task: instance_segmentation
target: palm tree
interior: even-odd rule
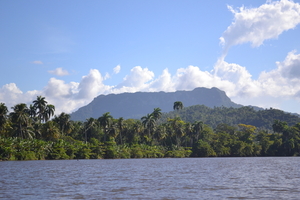
[[[87,119],[86,123],[85,121],[84,124],[84,131],[85,139],[85,143],[87,143],[88,137],[89,134],[89,139],[92,131],[93,130],[99,127],[99,122],[95,119],[91,117],[92,118]]]
[[[40,121],[43,121],[44,119],[44,113],[46,108],[47,102],[45,99],[45,97],[39,96],[37,96],[37,99],[33,101],[33,104],[36,109],[38,109],[38,111],[36,112]]]
[[[23,103],[19,103],[21,104],[18,104],[13,107],[12,106],[13,112],[10,113],[11,121],[16,125],[16,129],[17,129],[19,133],[19,137],[23,138],[25,137],[25,133],[28,138],[32,138],[32,132],[30,129],[31,126],[28,111],[27,105]]]
[[[35,120],[37,113],[36,114],[36,109],[34,105],[30,104],[28,111],[29,116],[34,120]]]
[[[118,134],[119,126],[118,128],[118,123],[112,123],[108,130],[108,136],[111,137],[116,138]]]
[[[178,112],[178,110],[183,108],[183,103],[180,101],[176,101],[175,103],[174,101],[173,110],[177,110]]]
[[[156,129],[154,134],[154,138],[156,139],[158,143],[162,143],[163,142],[164,147],[165,145],[164,140],[165,140],[167,135],[166,124],[160,124]]]
[[[186,122],[184,126],[185,127],[184,130],[187,137],[185,141],[186,143],[186,148],[187,146],[187,141],[189,138],[190,142],[190,147],[192,147],[192,143],[193,129],[192,124],[190,122]]]
[[[141,139],[141,134],[144,130],[144,128],[142,122],[140,120],[136,120],[133,125],[132,124],[131,130],[127,136],[127,138],[130,144],[131,143],[138,143]]]
[[[122,134],[124,126],[124,121],[123,117],[120,117],[117,122],[117,126],[119,130],[120,143],[122,146],[123,141],[122,143]]]
[[[33,124],[33,129],[36,139],[41,139],[42,135],[43,137],[42,132],[43,124],[39,122],[34,121]]]
[[[110,112],[107,112],[105,113],[100,117],[98,119],[99,122],[101,127],[103,128],[104,136],[104,141],[106,141],[106,137],[108,132],[109,126],[111,125],[111,121],[113,118],[110,114]]]
[[[46,105],[43,118],[44,118],[45,122],[47,122],[54,114],[55,110],[55,106],[50,104]]]
[[[59,128],[59,131],[60,129],[62,135],[65,135],[71,132],[73,128],[72,123],[70,119],[70,115],[63,112],[58,116],[55,116],[53,120],[54,121],[58,124]]]
[[[155,127],[155,119],[153,115],[149,114],[145,115],[147,116],[144,116],[141,118],[143,126],[144,126],[147,131],[148,135],[148,139],[150,142],[151,138],[151,132],[154,131]]]
[[[177,146],[180,146],[181,144],[181,138],[185,135],[184,130],[184,122],[179,118],[181,117],[176,117],[173,119],[168,119],[168,123],[169,123],[171,130],[172,128],[172,133],[170,133],[174,136],[175,136]]]
[[[204,127],[204,123],[201,121],[198,121],[194,122],[192,126],[193,126],[193,129],[195,133],[195,135],[196,143],[199,139],[200,133],[202,132]],[[203,139],[202,137],[201,139]]]
[[[161,109],[159,108],[154,108],[154,110],[151,114],[152,116],[153,114],[153,116],[156,121],[161,118],[162,114]]]
[[[4,124],[5,124],[7,120],[7,116],[8,110],[4,103],[0,103],[0,131],[3,130],[4,126]]]
[[[49,121],[45,123],[44,122],[42,132],[43,138],[46,138],[48,140],[54,140],[59,138],[60,137],[60,133],[59,128],[58,128],[56,123],[54,122],[56,121]]]
[[[72,121],[72,129],[70,133],[69,132],[69,136],[77,140],[83,140],[82,136],[85,134],[84,131],[84,123],[80,121]]]

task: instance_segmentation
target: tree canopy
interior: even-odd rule
[[[110,158],[146,158],[169,157],[204,157],[227,156],[300,156],[300,118],[275,109],[256,111],[247,107],[234,109],[221,107],[212,109],[202,106],[187,107],[170,113],[162,113],[160,108],[154,108],[153,112],[145,115],[140,120],[134,119],[115,118],[108,112],[102,114],[98,119],[90,118],[83,122],[70,120],[70,115],[65,113],[53,116],[55,107],[47,102],[44,97],[39,97],[29,107],[23,103],[16,104],[10,113],[4,103],[0,103],[0,160],[24,160],[47,159],[89,159]]]

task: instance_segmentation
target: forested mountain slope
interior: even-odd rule
[[[300,118],[293,114],[289,113],[276,109],[266,109],[256,110],[252,107],[248,107],[246,106],[238,108],[226,107],[220,107],[210,108],[206,106],[202,105],[196,105],[194,106],[186,107],[181,110],[164,113],[160,119],[160,123],[166,122],[168,118],[173,118],[178,115],[184,121],[192,123],[196,121],[201,121],[204,123],[209,125],[214,128],[218,125],[224,123],[230,125],[246,124],[255,126],[259,128],[272,130],[272,126],[275,120],[285,121],[290,126],[300,122]]]
[[[97,97],[89,104],[81,108],[75,112],[71,114],[71,119],[75,121],[84,121],[91,117],[96,118],[100,117],[104,113],[109,112],[115,118],[122,117],[126,119],[130,118],[139,119],[148,113],[152,112],[154,108],[160,108],[164,112],[169,112],[173,110],[173,105],[175,101],[181,101],[185,107],[196,105],[204,105],[211,108],[220,106],[237,108],[242,106],[231,101],[229,97],[222,91],[217,88],[197,88],[191,91],[162,92],[145,92],[127,93],[117,94],[101,95]]]

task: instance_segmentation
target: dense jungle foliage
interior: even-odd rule
[[[258,129],[273,130],[272,126],[274,122],[274,119],[287,122],[288,125],[291,126],[300,122],[299,115],[292,114],[276,109],[271,108],[269,109],[264,109],[256,110],[252,107],[245,106],[240,108],[224,107],[220,107],[210,108],[206,106],[202,105],[197,105],[193,106],[187,107],[177,111],[171,112],[163,114],[160,120],[162,122],[166,122],[168,118],[173,118],[178,114],[181,118],[181,119],[187,122],[193,122],[199,120],[208,125],[215,128],[220,124],[224,123],[229,125],[236,126],[239,124],[245,124],[252,125],[258,128]]]
[[[182,102],[176,101],[173,106],[174,112],[163,115],[160,108],[156,108],[150,113],[138,120],[121,118],[115,119],[108,112],[103,114],[98,119],[90,118],[83,122],[71,121],[69,114],[64,113],[54,116],[55,106],[47,103],[45,97],[39,96],[29,107],[23,103],[15,105],[10,113],[4,103],[0,103],[0,160],[33,160],[56,159],[89,159],[112,158],[148,158],[171,157],[203,157],[226,156],[300,156],[300,127],[299,118],[274,109],[258,111],[246,107],[237,109],[224,107],[211,109],[204,106],[198,106],[203,110],[197,111],[196,106],[184,108]],[[195,112],[201,112],[201,117],[195,118]],[[221,118],[225,119],[226,124]],[[214,113],[214,115],[207,114]]]

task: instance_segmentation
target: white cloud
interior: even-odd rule
[[[154,92],[163,91],[169,92],[179,90],[191,90],[197,87],[205,87],[209,88],[214,87],[224,90],[233,101],[246,105],[255,105],[265,107],[281,108],[286,105],[287,101],[294,103],[300,100],[300,54],[296,54],[296,51],[289,52],[284,60],[274,64],[274,69],[270,71],[262,71],[258,79],[254,80],[246,67],[235,63],[229,63],[224,60],[229,46],[250,42],[255,47],[260,46],[267,39],[277,38],[283,32],[293,28],[300,23],[300,5],[291,1],[285,0],[274,2],[270,2],[257,8],[249,8],[241,7],[238,12],[229,7],[234,15],[234,22],[229,26],[220,39],[224,46],[224,54],[216,63],[212,71],[204,71],[196,66],[190,66],[178,69],[174,75],[170,74],[167,68],[163,70],[161,75],[156,78],[153,72],[146,68],[139,66],[133,67],[128,75],[124,77],[123,81],[116,86],[105,85],[103,81],[111,77],[107,72],[104,76],[96,69],[91,69],[88,75],[82,77],[81,82],[74,82],[66,83],[61,79],[51,78],[42,91],[29,91],[24,93],[13,83],[5,85],[0,89],[0,101],[7,103],[10,107],[20,102],[31,103],[39,95],[45,96],[48,102],[56,106],[56,113],[65,112],[69,113],[85,105],[101,94],[144,91],[150,91]],[[69,73],[61,68],[48,72],[57,75],[66,75]],[[113,70],[113,74],[118,74],[122,68],[118,64]],[[33,61],[37,64],[42,64],[42,61]],[[300,109],[297,109],[296,111],[300,113]]]
[[[118,74],[120,72],[121,68],[121,67],[122,66],[118,65],[114,68],[113,69],[114,74]]]
[[[15,83],[10,83],[5,85],[0,88],[0,102],[3,102],[9,109],[15,105],[21,103],[28,102],[31,100],[32,96],[36,96],[40,93],[39,92],[35,90],[24,93],[19,89]]]
[[[91,69],[88,75],[82,77],[81,82],[74,82],[66,83],[61,79],[51,78],[42,91],[29,91],[24,93],[13,83],[5,85],[0,89],[0,101],[6,103],[10,107],[18,103],[31,103],[39,95],[45,96],[48,102],[56,106],[56,113],[65,112],[69,113],[87,104],[100,94],[145,91],[150,91],[154,92],[163,91],[169,92],[179,90],[191,90],[197,87],[205,87],[209,88],[214,87],[224,90],[233,101],[246,105],[256,105],[268,108],[268,107],[281,108],[286,100],[295,101],[300,100],[300,76],[298,76],[300,65],[300,54],[296,54],[296,52],[292,50],[283,61],[273,64],[276,68],[268,72],[262,72],[257,80],[254,80],[246,68],[234,63],[228,63],[220,58],[212,71],[202,71],[199,67],[193,66],[178,69],[174,75],[171,75],[167,69],[163,70],[161,75],[155,78],[154,73],[147,68],[143,68],[139,66],[132,68],[130,72],[118,86],[105,85],[103,82],[104,78],[99,71],[95,69]]]
[[[51,74],[53,74],[59,76],[64,76],[69,75],[69,72],[68,71],[61,68],[57,68],[54,70],[47,71]]]
[[[82,99],[91,99],[95,97],[100,93],[102,93],[111,88],[111,86],[107,86],[103,84],[103,81],[104,79],[101,74],[97,69],[91,69],[88,75],[83,77],[78,87],[78,91],[79,90],[77,98]]]
[[[43,64],[43,62],[38,60],[30,62],[33,64],[41,64],[39,65]]]
[[[91,69],[88,75],[82,77],[81,82],[74,82],[66,83],[60,79],[51,78],[47,85],[43,91],[44,96],[49,100],[48,102],[55,105],[57,113],[64,112],[70,113],[92,101],[95,97],[106,92],[110,91],[111,86],[104,85],[103,82],[104,78],[101,74],[97,69]]]
[[[278,71],[286,78],[290,80],[299,79],[300,77],[300,54],[296,55],[296,51],[290,51],[287,56],[283,62],[276,62],[276,63],[278,67]]]
[[[169,69],[164,69],[162,73],[159,77],[149,84],[149,91],[153,92],[158,91],[163,91],[168,92],[175,91],[175,90],[171,75],[168,70]]]
[[[68,84],[67,84],[62,80],[57,79],[55,78],[51,78],[48,83],[46,87],[44,88],[44,92],[46,96],[55,97],[55,98],[59,97],[63,97],[66,98],[71,97],[73,93],[72,90],[72,83]]]
[[[267,72],[263,71],[260,75],[258,79],[265,93],[276,97],[283,96],[291,98],[296,97],[300,90],[300,54],[294,54],[297,52],[293,51],[289,53],[288,54],[284,61],[280,62],[276,62],[277,68],[269,72]]]
[[[244,97],[255,96],[259,95],[260,91],[260,85],[258,81],[252,80],[252,75],[248,72],[246,68],[234,63],[228,63],[225,61],[221,59],[219,59],[215,66],[213,71],[211,72],[216,76],[214,77],[219,77],[222,81],[220,85],[221,86],[215,86],[226,91],[227,91],[228,95],[233,96],[242,96]],[[228,82],[228,84],[224,83]]]
[[[279,35],[283,32],[296,27],[300,22],[300,5],[292,1],[286,0],[281,0],[264,4],[257,8],[248,8],[242,7],[235,11],[232,7],[228,6],[228,8],[234,15],[234,22],[229,26],[220,39],[220,41],[224,46],[224,53],[226,54],[229,48],[234,45],[250,42],[253,47],[257,47],[261,45],[265,40],[278,38]]]
[[[117,89],[122,88],[122,90],[128,90],[126,89],[127,87],[129,91],[143,91],[147,88],[149,83],[148,82],[152,80],[154,78],[154,74],[153,72],[148,70],[148,68],[143,68],[139,66],[135,66],[137,67],[132,68],[130,74],[125,77],[122,83],[117,86]],[[132,89],[129,89],[130,88]]]
[[[52,77],[42,91],[29,91],[24,93],[17,87],[15,83],[5,84],[0,90],[0,102],[4,102],[9,108],[19,103],[25,103],[30,104],[36,97],[40,95],[45,96],[48,103],[55,105],[56,109],[56,113],[66,112],[69,113],[88,103],[95,97],[100,94],[110,91],[111,86],[107,86],[102,83],[103,79],[99,71],[95,69],[91,69],[88,75],[82,77],[81,83],[75,82],[66,83],[63,81]]]

